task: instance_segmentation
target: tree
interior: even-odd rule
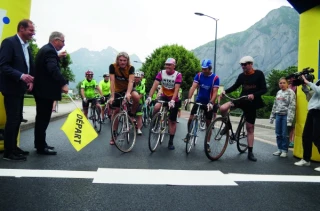
[[[189,51],[182,46],[176,45],[165,45],[155,50],[154,50],[152,54],[146,58],[146,62],[144,64],[141,69],[145,74],[146,82],[146,90],[150,90],[153,84],[156,75],[159,71],[164,69],[164,65],[167,58],[175,58],[176,62],[176,70],[182,73],[183,79],[181,86],[182,90],[189,90],[193,82],[194,75],[201,70],[200,62],[193,53]]]
[[[275,96],[277,92],[278,92],[280,88],[279,87],[279,80],[281,77],[285,77],[293,73],[297,72],[297,67],[295,66],[291,66],[284,70],[277,70],[273,69],[270,73],[266,79],[268,90],[268,94],[266,95]]]

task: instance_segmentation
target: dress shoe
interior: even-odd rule
[[[53,150],[55,147],[47,145],[46,148],[51,149],[49,150]]]
[[[27,159],[26,157],[20,154],[12,153],[5,153],[3,157],[4,160],[11,161],[26,161]]]
[[[25,119],[22,119],[21,122],[26,123],[29,121]]]
[[[48,155],[56,155],[57,153],[57,152],[52,150],[48,148],[43,148],[45,149],[37,149],[37,154]]]
[[[15,151],[17,154],[24,155],[24,156],[29,155],[29,152],[27,151],[22,150],[21,148],[17,147]]]

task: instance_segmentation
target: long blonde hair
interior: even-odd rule
[[[119,62],[118,61],[119,57],[123,56],[123,57],[127,58],[128,61],[127,64],[128,67],[131,66],[129,54],[128,56],[128,53],[124,52],[119,52],[116,58],[115,64],[116,62],[117,66],[119,66]]]

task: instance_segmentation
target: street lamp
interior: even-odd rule
[[[215,37],[215,43],[214,58],[214,70],[213,72],[215,75],[216,71],[216,56],[217,40],[217,23],[219,19],[214,18],[210,16],[206,15],[205,14],[196,12],[195,15],[204,16],[208,17],[214,20],[215,20],[216,24]]]

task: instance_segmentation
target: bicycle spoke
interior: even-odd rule
[[[154,152],[156,149],[162,136],[161,133],[161,123],[160,121],[161,117],[160,113],[157,113],[153,118],[150,125],[149,134],[149,138],[148,143],[149,141],[149,148],[151,152]]]

